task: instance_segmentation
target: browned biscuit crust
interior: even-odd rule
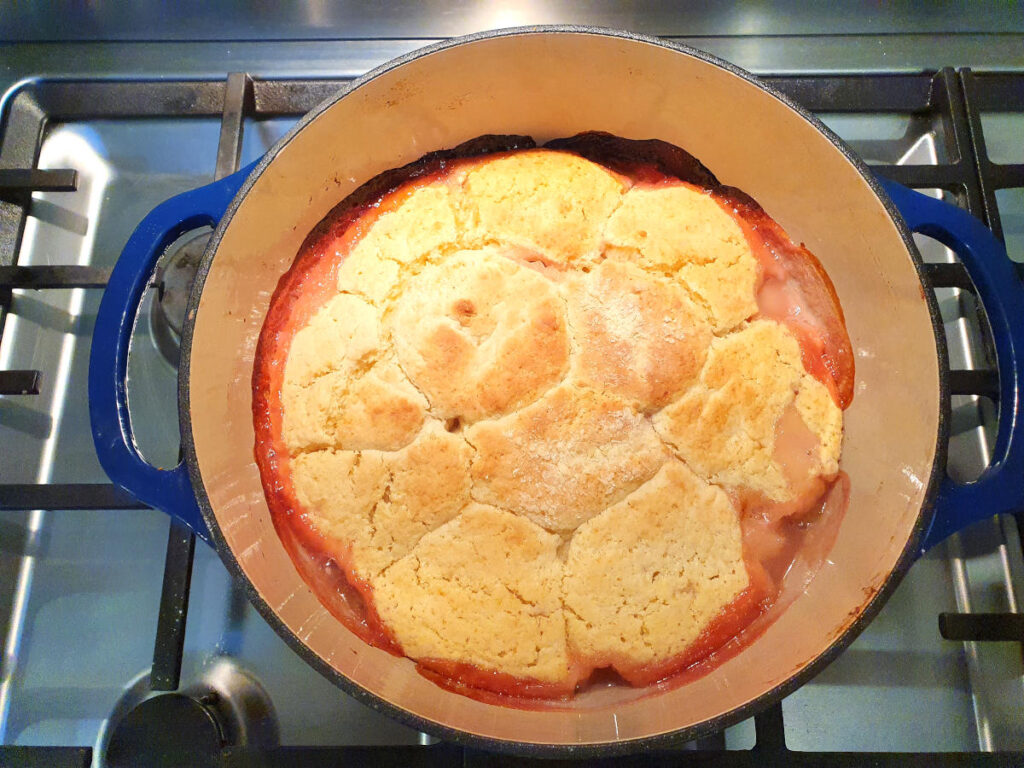
[[[686,183],[642,184],[567,151],[529,150],[454,162],[442,172],[397,188],[366,221],[337,271],[338,292],[293,336],[284,371],[282,432],[301,515],[368,590],[379,619],[408,656],[429,663],[454,664],[546,684],[572,686],[582,667],[612,665],[627,673],[680,656],[749,586],[737,509],[725,491],[782,502],[799,497],[806,480],[836,473],[843,417],[824,386],[802,368],[798,341],[784,325],[757,318],[758,264],[737,221],[711,196]]]

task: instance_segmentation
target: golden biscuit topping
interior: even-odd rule
[[[686,183],[641,184],[567,151],[531,150],[459,161],[433,177],[400,186],[365,222],[337,269],[337,291],[290,340],[281,389],[282,433],[300,516],[352,576],[368,586],[374,612],[405,654],[427,665],[454,664],[568,690],[594,667],[614,666],[630,681],[639,681],[706,640],[717,618],[751,589],[737,500],[748,494],[782,504],[804,498],[812,484],[837,473],[843,415],[825,386],[805,370],[799,342],[787,326],[758,314],[759,264],[735,218],[712,196]]]
[[[785,459],[777,454],[777,429],[787,408],[795,405],[799,418],[812,429],[819,444],[805,470],[815,476],[831,476],[837,471],[843,416],[824,386],[804,371],[798,342],[784,326],[771,320],[755,320],[736,332],[712,341],[699,381],[677,400],[654,416],[654,427],[682,460],[701,476],[730,490],[753,490],[781,503],[793,495],[793,481],[786,476]]]
[[[580,385],[622,396],[635,402],[644,413],[659,409],[690,385],[702,368],[711,338],[711,329],[685,289],[677,282],[645,271],[633,265],[609,260],[567,282],[565,292],[574,339],[578,346],[573,377]]]
[[[569,346],[564,304],[551,281],[505,257],[499,247],[481,250],[456,252],[441,262],[429,266],[409,280],[402,295],[394,302],[390,330],[398,360],[414,385],[428,398],[434,416],[468,423],[501,415],[534,399],[561,379],[568,364]]]
[[[474,482],[473,495],[475,499],[522,514],[548,530],[568,533],[651,478],[668,455],[650,423],[625,399],[590,389],[562,385],[533,404],[502,419],[477,423],[466,431],[466,438],[476,451],[471,470]]]
[[[355,450],[365,449],[396,450],[410,442],[422,428],[428,402],[399,369],[394,352],[387,347],[382,336],[379,311],[360,298],[340,293],[329,301],[313,318],[309,324],[295,334],[287,361],[281,395],[284,413],[284,439],[289,449],[296,453],[327,448]]]
[[[602,248],[602,228],[609,215],[619,205],[626,186],[624,181],[601,166],[571,154],[539,150],[529,150],[493,159],[474,167],[466,173],[459,202],[464,235],[468,244],[479,245],[495,243],[520,247],[535,252],[538,262],[563,266],[598,257]]]
[[[382,618],[400,640],[404,651],[414,658],[464,660],[478,666],[544,682],[564,681],[569,664],[559,589],[563,569],[556,553],[560,539],[516,515],[481,504],[472,504],[452,521],[422,538],[417,547],[385,572],[375,585],[375,603]]]
[[[709,617],[721,612],[748,584],[748,575],[742,561],[742,545],[734,507],[723,490],[704,482],[675,458],[666,463],[650,483],[579,527],[570,543],[565,568],[563,596],[570,646],[574,653],[599,667],[613,662],[624,671],[683,653],[699,636]]]
[[[293,459],[292,476],[300,502],[311,524],[323,534],[351,549],[351,561],[355,575],[370,582],[395,561],[413,549],[421,537],[456,516],[469,501],[470,481],[469,467],[472,453],[467,443],[432,423],[409,445],[398,451],[362,451],[322,450],[299,455]]]
[[[755,295],[757,276],[757,262],[739,225],[709,194],[682,183],[649,188],[639,187],[630,190],[605,226],[605,258],[636,264],[647,270],[673,278],[679,284],[685,285],[716,331],[727,331],[758,311]]]
[[[338,291],[364,296],[372,303],[379,304],[389,297],[396,288],[400,270],[418,269],[433,255],[453,246],[457,239],[454,210],[448,186],[444,184],[433,184],[414,189],[404,200],[401,191],[397,191],[380,203],[399,202],[398,207],[375,221],[372,227],[359,239],[340,265],[338,276]]]

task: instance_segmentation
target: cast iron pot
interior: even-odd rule
[[[621,32],[570,27],[510,29],[453,40],[417,51],[372,71],[309,113],[256,164],[220,181],[174,198],[155,209],[132,235],[110,279],[97,318],[88,380],[92,422],[98,456],[111,479],[143,501],[184,521],[217,550],[263,616],[305,660],[352,695],[420,730],[483,747],[533,753],[618,753],[701,736],[747,717],[793,690],[834,658],[872,618],[920,552],[971,520],[1020,507],[1024,469],[1020,417],[1024,308],[1021,285],[1001,246],[981,223],[958,209],[874,177],[852,152],[816,119],[738,68],[692,49]],[[833,280],[845,313],[857,364],[855,399],[847,413],[841,466],[852,480],[849,508],[828,561],[786,611],[759,638],[705,676],[673,689],[614,687],[589,690],[561,709],[511,710],[448,692],[418,674],[412,662],[366,645],[333,618],[303,582],[274,530],[253,456],[251,388],[254,349],[272,292],[312,226],[359,184],[382,172],[483,134],[527,134],[541,142],[593,129],[635,139],[659,138],[682,147],[705,163],[722,181],[750,193],[794,237],[818,256]],[[181,234],[202,225],[216,225],[190,297],[179,370],[180,431],[185,460],[173,469],[156,469],[143,461],[132,440],[125,389],[127,351],[139,304],[158,255]],[[949,404],[944,336],[939,314],[910,232],[933,236],[955,250],[968,268],[988,315],[1000,372],[999,424],[993,463],[976,483],[955,486],[945,475]]]

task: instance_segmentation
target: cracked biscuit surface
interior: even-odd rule
[[[473,165],[465,174],[459,208],[461,213],[466,241],[478,245],[497,242],[533,251],[542,263],[563,267],[598,257],[602,247],[602,229],[609,215],[619,204],[627,185],[625,181],[601,166],[571,154],[546,150],[526,150]]]
[[[574,379],[586,386],[620,395],[633,401],[646,413],[658,409],[690,385],[701,369],[711,338],[711,330],[685,289],[677,283],[629,264],[605,261],[590,272],[575,276],[566,286],[566,297],[578,351],[575,361]]]
[[[413,549],[421,537],[454,517],[469,501],[471,451],[465,441],[445,431],[437,422],[426,426],[417,439],[401,450],[391,452],[372,450],[355,451],[323,450],[299,455],[293,459],[292,476],[299,501],[310,522],[319,532],[348,548],[352,571],[358,577],[371,583],[385,568]]]
[[[683,653],[700,635],[710,617],[719,613],[750,584],[742,559],[742,542],[734,508],[723,490],[702,480],[678,460],[671,460],[642,488],[579,527],[568,548],[563,594],[570,647],[575,654],[596,666],[613,665],[628,677],[632,670]]]
[[[383,303],[398,286],[400,271],[418,266],[457,242],[455,215],[448,184],[435,183],[408,190],[397,190],[383,199],[378,207],[387,210],[357,241],[340,265],[338,272],[338,290],[363,296],[373,303]]]
[[[607,222],[605,258],[635,264],[645,269],[671,277],[686,285],[696,300],[703,306],[705,316],[717,331],[728,330],[757,312],[755,293],[758,266],[740,226],[710,194],[683,183],[631,189],[625,196],[621,205]]]
[[[414,385],[427,396],[434,413],[442,418],[472,422],[500,415],[537,397],[560,379],[568,363],[569,344],[564,305],[551,281],[507,258],[499,247],[470,251],[460,251],[414,277],[394,306],[391,333],[398,359]]]
[[[569,676],[569,662],[559,590],[562,568],[556,552],[561,539],[524,518],[486,505],[472,504],[451,522],[425,536],[416,548],[386,571],[375,585],[375,603],[382,620],[391,628],[406,653],[414,658],[456,660],[515,676],[551,683],[563,681]]]
[[[414,438],[423,424],[427,403],[421,393],[408,381],[382,338],[379,310],[357,297],[340,293],[323,306],[307,325],[295,334],[287,361],[281,395],[284,414],[284,438],[288,448],[297,453],[328,448],[357,450],[362,449],[396,450],[402,447]]]
[[[537,402],[502,419],[478,423],[467,430],[466,437],[475,450],[472,468],[474,498],[526,516],[552,531],[569,532],[652,477],[668,455],[649,422],[625,400],[599,391],[567,386],[557,388]]]
[[[743,547],[741,494],[783,503],[799,498],[808,481],[836,474],[843,418],[827,387],[804,370],[799,339],[783,324],[760,316],[757,301],[759,264],[739,224],[715,197],[682,181],[642,182],[569,152],[534,149],[461,159],[389,191],[337,241],[336,292],[284,344],[280,436],[299,521],[320,535],[329,554],[361,585],[383,630],[406,655],[428,667],[472,669],[492,678],[544,685],[563,695],[594,668],[613,666],[629,681],[642,679],[637,670],[664,667],[706,641],[708,629],[752,590]]]
[[[804,473],[814,476],[831,476],[837,472],[842,429],[842,414],[823,385],[804,370],[799,344],[783,325],[771,320],[758,320],[729,335],[713,340],[697,384],[653,417],[655,429],[671,445],[681,459],[701,475],[733,491],[750,490],[778,503],[790,500],[799,481],[789,470],[799,464]],[[798,457],[782,456],[777,433],[788,408],[796,408],[797,429],[802,425],[813,434],[817,444]]]

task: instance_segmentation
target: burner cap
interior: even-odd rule
[[[202,666],[200,677],[189,680],[176,692],[152,694],[148,673],[137,676],[118,701],[100,734],[96,746],[97,766],[219,766],[221,751],[226,747],[272,748],[279,744],[279,731],[275,710],[265,689],[246,671],[230,658],[208,659]]]
[[[193,766],[197,768],[218,765],[221,750],[225,743],[222,726],[211,701],[206,702],[178,693],[168,693],[151,698],[141,703],[120,720],[110,737],[105,756],[105,766],[125,766],[162,768],[170,766]]]

